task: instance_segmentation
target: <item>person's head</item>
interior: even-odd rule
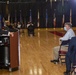
[[[64,24],[64,30],[67,31],[72,27],[72,24],[69,22],[68,22]]]

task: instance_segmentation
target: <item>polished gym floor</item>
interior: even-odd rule
[[[0,75],[63,75],[63,73],[65,70],[65,64],[59,64],[61,63],[57,64],[52,63],[49,61],[53,59],[53,47],[58,46],[59,44],[59,38],[65,33],[63,29],[59,28],[53,29],[53,28],[51,29],[35,29],[35,35],[34,37],[32,36],[29,37],[27,33],[27,30],[25,29],[23,34],[21,31],[20,36],[20,69],[18,71],[10,72],[8,70],[4,69],[0,69]],[[56,35],[55,31],[56,32],[58,33]],[[54,33],[52,33],[53,31]],[[75,31],[75,28],[74,29]]]

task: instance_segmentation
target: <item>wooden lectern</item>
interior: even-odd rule
[[[12,37],[12,36],[4,36],[4,35],[2,35],[0,36],[0,40],[2,40],[6,38],[8,40],[4,42],[2,42],[2,44],[0,46],[2,50],[0,50],[0,51],[4,51],[4,52],[0,52],[3,53],[2,55],[3,55],[3,58],[0,59],[0,64],[1,66],[8,67],[9,71],[14,71],[19,69],[19,50],[20,48],[19,48],[19,34],[18,31],[14,32],[14,36]],[[4,61],[6,61],[6,59],[5,58],[8,57],[7,59],[8,59],[9,62],[7,66],[4,65],[1,65],[3,63],[5,64],[5,62]],[[8,54],[8,55],[3,55],[3,54]],[[6,51],[6,49],[8,50]],[[7,53],[6,53],[7,52]]]
[[[9,71],[15,70],[19,69],[19,36],[18,31],[16,32],[14,32],[14,36],[12,36],[14,37],[10,36],[10,64]]]

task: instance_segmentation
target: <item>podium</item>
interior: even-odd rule
[[[20,50],[19,45],[19,34],[17,30],[15,33],[14,31],[14,36],[13,37],[11,36],[1,35],[0,38],[0,49],[1,47],[0,53],[2,56],[0,58],[0,65],[2,68],[6,68],[5,67],[9,69],[9,71],[14,71],[19,69],[19,48]]]

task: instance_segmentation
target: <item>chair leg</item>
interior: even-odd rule
[[[76,75],[76,70],[75,72],[76,67],[72,67],[71,71],[71,75],[74,73],[74,75]]]
[[[62,61],[64,60],[65,62],[65,58],[62,58],[62,55],[59,56],[59,61],[61,64],[66,63]]]
[[[73,69],[72,67],[70,75],[72,75],[74,71],[74,67]]]

